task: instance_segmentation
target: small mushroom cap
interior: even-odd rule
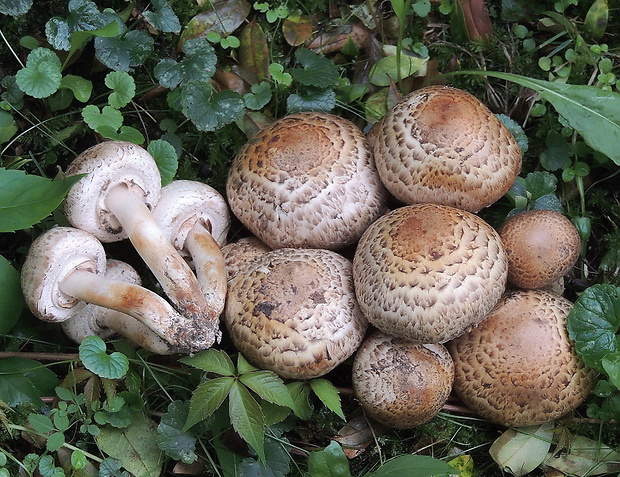
[[[367,322],[356,302],[351,275],[351,262],[335,252],[322,249],[301,249],[283,248],[266,253],[256,259],[229,281],[225,318],[229,333],[234,345],[249,361],[262,368],[271,370],[285,378],[300,379],[310,379],[326,374],[353,354],[363,339],[367,326]]]
[[[118,241],[128,238],[120,223],[108,209],[105,203],[107,191],[122,183],[144,200],[148,208],[152,210],[159,199],[161,188],[161,178],[157,165],[151,155],[143,148],[131,143],[120,141],[107,141],[91,147],[82,153],[67,167],[66,176],[87,174],[74,185],[67,194],[64,205],[67,218],[74,227],[90,232],[104,243]]]
[[[516,141],[508,129],[487,107],[471,94],[455,88],[443,86],[429,86],[412,93],[399,102],[375,125],[370,134],[377,169],[384,184],[395,197],[406,204],[431,202],[454,206],[472,212],[476,212],[494,203],[508,191],[518,176],[521,166],[521,151]]]
[[[361,130],[348,120],[327,113],[308,112],[291,115],[276,121],[258,133],[238,152],[231,166],[226,187],[228,201],[232,211],[253,234],[272,248],[291,247],[303,247],[337,249],[356,241],[368,225],[383,213],[388,195],[378,176],[366,138]]]
[[[588,395],[594,382],[595,372],[586,367],[577,355],[566,331],[566,317],[572,307],[572,303],[564,298],[542,290],[513,290],[505,294],[495,308],[477,328],[447,344],[455,364],[455,376],[454,389],[465,404],[485,418],[506,426],[531,426],[559,418],[579,406]]]
[[[236,241],[227,244],[222,247],[222,251],[224,255],[228,279],[232,278],[247,265],[260,256],[272,250],[265,244],[256,237],[251,236],[247,237],[243,237]]]
[[[59,322],[65,321],[82,309],[87,304],[60,291],[59,284],[72,272],[77,269],[86,270],[98,275],[104,275],[106,270],[106,257],[104,247],[97,238],[87,232],[70,227],[55,227],[42,234],[33,241],[21,271],[21,285],[26,304],[35,316],[44,321]]]
[[[209,225],[209,231],[220,247],[225,245],[230,224],[230,213],[225,200],[219,192],[211,186],[197,181],[183,180],[174,180],[162,188],[159,200],[153,211],[153,216],[162,229],[165,235],[170,239],[174,238],[175,244],[180,251],[189,232],[196,222],[200,220]]]
[[[496,231],[478,216],[458,208],[435,204],[420,204],[402,207],[383,216],[370,226],[360,240],[353,261],[353,272],[356,294],[361,307],[369,322],[386,333],[421,343],[442,343],[458,336],[481,321],[500,298],[505,289],[507,273],[507,263],[502,243]]]
[[[454,365],[446,348],[440,344],[420,344],[375,331],[362,343],[355,356],[353,363],[352,377],[355,394],[367,414],[379,422],[397,428],[408,428],[417,426],[436,416],[446,402],[451,391],[454,375]]]
[[[560,213],[552,210],[531,210],[514,215],[508,219],[499,227],[498,232],[504,244],[508,260],[508,281],[516,287],[537,289],[545,287],[564,276],[576,262],[580,254],[581,242],[579,234],[576,228],[567,217]]]

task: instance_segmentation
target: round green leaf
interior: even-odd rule
[[[119,379],[126,375],[129,368],[128,358],[123,354],[118,352],[114,352],[109,355],[106,352],[106,346],[104,342],[101,338],[94,336],[89,336],[84,339],[79,347],[79,356],[85,367],[92,372],[103,378],[112,379]]]

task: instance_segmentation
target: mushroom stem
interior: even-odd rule
[[[175,345],[174,338],[178,332],[178,324],[185,319],[176,312],[168,302],[155,293],[141,286],[117,279],[108,278],[85,270],[78,269],[67,275],[58,286],[60,291],[65,294],[85,302],[118,311],[130,316],[149,327],[153,332]]]
[[[153,273],[167,295],[176,306],[180,313],[194,322],[202,322],[205,318],[207,307],[196,277],[189,266],[174,247],[164,235],[145,203],[124,184],[120,184],[110,189],[106,198],[106,205],[122,226],[137,251]]]

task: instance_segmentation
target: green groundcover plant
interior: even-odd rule
[[[619,63],[617,35],[620,9],[608,0],[490,0],[297,1],[75,0],[0,0],[0,385],[0,476],[151,476],[183,474],[229,476],[439,476],[560,475],[619,475],[620,367],[620,199],[617,183],[620,166],[620,94],[616,76]],[[530,209],[554,209],[570,217],[583,239],[580,261],[565,279],[567,295],[575,304],[568,318],[568,332],[583,360],[599,372],[595,388],[583,406],[563,419],[531,428],[505,429],[472,415],[457,402],[450,401],[436,418],[412,430],[397,430],[369,425],[353,395],[348,361],[324,377],[305,381],[285,380],[246,361],[225,336],[216,347],[185,357],[159,357],[122,341],[88,337],[78,346],[65,338],[56,325],[37,321],[23,303],[19,273],[32,239],[55,225],[68,225],[60,204],[78,177],[64,177],[63,170],[82,150],[105,139],[125,140],[146,148],[156,160],[164,185],[175,179],[201,180],[224,192],[227,169],[237,149],[274,118],[301,111],[323,111],[347,117],[367,130],[404,94],[431,83],[451,84],[471,92],[489,106],[514,134],[523,154],[523,171],[509,193],[480,214],[494,226],[513,214]],[[120,243],[108,245],[110,253],[138,264],[135,255]],[[241,225],[233,223],[232,237],[244,235]]]

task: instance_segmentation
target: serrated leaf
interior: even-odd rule
[[[127,105],[133,98],[135,94],[135,81],[129,74],[123,71],[115,71],[107,74],[104,80],[105,85],[113,91],[108,97],[109,105],[117,110]]]
[[[245,111],[245,104],[242,97],[237,93],[233,91],[227,90],[222,91],[214,95],[210,84],[191,81],[182,89],[181,98],[183,114],[201,131],[214,131],[228,124],[238,120],[242,117]]]
[[[110,127],[113,131],[117,131],[121,126],[123,121],[122,113],[116,109],[110,106],[104,106],[101,111],[96,105],[89,104],[82,109],[82,116],[87,125],[92,129],[96,131],[103,126]]]
[[[195,451],[196,437],[189,432],[183,431],[183,427],[187,419],[189,410],[189,404],[181,401],[174,401],[167,407],[167,412],[162,415],[157,430],[156,440],[159,448],[168,456],[175,460],[181,461],[187,464],[195,462],[198,457]]]
[[[295,53],[295,57],[304,68],[295,68],[291,69],[291,74],[295,80],[304,85],[313,86],[319,88],[328,88],[336,85],[339,77],[338,68],[331,60],[306,48],[298,48]]]
[[[291,94],[287,99],[287,109],[289,113],[293,113],[305,111],[316,111],[329,112],[336,106],[336,95],[334,91],[330,90],[320,90],[305,95]]]
[[[295,405],[286,386],[281,378],[271,371],[261,370],[243,374],[238,378],[242,383],[257,394],[263,399],[277,405],[285,406],[293,409]]]
[[[335,441],[331,441],[329,445],[321,451],[316,451],[309,454],[308,461],[308,468],[312,477],[348,477],[351,475],[348,460],[339,444]]]
[[[389,460],[382,465],[375,471],[367,474],[367,477],[444,477],[461,474],[458,470],[441,460],[429,456],[419,455],[405,454]]]
[[[202,370],[208,372],[210,372],[224,376],[231,376],[235,375],[235,367],[229,356],[225,351],[212,348],[197,353],[192,356],[186,356],[179,359],[180,362]]]
[[[617,335],[620,325],[620,288],[610,284],[596,284],[585,290],[577,299],[567,317],[567,328],[570,339],[574,341],[576,351],[587,365],[596,369],[601,372],[605,372],[601,361],[606,355],[620,352],[620,345]]]
[[[63,432],[54,432],[47,438],[46,445],[46,449],[51,452],[56,452],[59,448],[63,446],[65,442],[65,438]]]
[[[0,13],[3,14],[13,16],[19,16],[24,14],[28,12],[32,6],[34,0],[16,0],[5,2],[7,1],[0,2]]]
[[[54,52],[45,48],[38,48],[30,52],[27,58],[26,66],[18,71],[15,76],[17,84],[24,93],[37,98],[44,98],[49,96],[56,92],[60,86],[62,77],[60,60]]]
[[[149,10],[142,12],[145,18],[154,28],[163,32],[172,33],[179,33],[181,30],[181,25],[179,20],[172,8],[166,0],[153,0],[152,3],[155,9],[154,11]]]
[[[46,434],[51,432],[55,430],[52,420],[47,416],[40,414],[36,414],[32,413],[28,415],[28,423],[32,426],[34,430],[41,434]]]
[[[301,419],[306,420],[310,418],[313,410],[309,399],[311,388],[308,383],[300,381],[294,381],[286,385],[295,405],[293,409],[295,415]]]
[[[146,59],[152,52],[154,43],[154,39],[144,31],[138,30],[131,30],[121,35],[112,37],[95,37],[95,55],[98,60],[106,66],[115,71],[129,71],[133,68],[143,64]]]
[[[46,217],[59,206],[68,191],[82,176],[51,180],[40,176],[27,174],[19,170],[8,170],[0,167],[0,232],[11,232],[29,227],[39,222]]]
[[[93,87],[92,82],[83,78],[79,76],[71,75],[65,75],[61,81],[60,88],[65,88],[71,90],[74,96],[78,101],[83,102],[87,102],[90,98],[92,91]]]
[[[512,428],[505,431],[499,438],[494,441],[489,450],[490,455],[493,459],[503,471],[519,477],[528,474],[538,467],[544,460],[550,448],[553,436],[552,428],[555,424],[551,421],[537,426],[532,426],[516,429]]]
[[[2,292],[0,295],[0,334],[4,335],[8,333],[18,321],[25,304],[21,290],[20,277],[19,273],[4,256],[0,256],[0,289]]]
[[[313,391],[322,402],[332,411],[345,421],[346,419],[341,407],[341,402],[339,393],[337,389],[330,381],[320,378],[310,380],[310,385]]]
[[[220,407],[228,395],[235,382],[234,377],[226,376],[212,379],[200,384],[193,393],[190,402],[190,407],[188,417],[183,428],[184,432],[194,425],[207,418]]]
[[[147,150],[154,159],[158,167],[161,177],[162,186],[169,184],[173,179],[178,168],[178,159],[175,147],[167,141],[162,139],[158,139],[150,142],[147,148]]]
[[[550,453],[545,460],[544,464],[558,470],[567,475],[576,476],[581,476],[608,475],[615,474],[620,472],[620,455],[618,452],[606,445],[579,435],[575,435],[571,441],[568,453],[563,453],[557,456]]]
[[[94,336],[87,336],[81,343],[79,347],[79,356],[86,369],[103,378],[112,379],[119,379],[125,376],[129,368],[129,362],[127,357],[123,354],[119,352],[114,352],[108,355],[106,351],[106,344],[100,337]]]
[[[0,400],[11,406],[15,406],[22,403],[30,403],[42,404],[41,397],[52,395],[59,382],[54,372],[38,362],[30,359],[14,357],[0,359]]]
[[[146,477],[160,477],[163,465],[162,453],[157,445],[155,423],[140,413],[127,428],[119,429],[104,427],[99,435],[95,436],[96,443],[100,450],[120,461],[125,469],[132,475]]]
[[[263,442],[264,440],[264,417],[259,404],[245,387],[237,381],[234,381],[229,394],[229,413],[232,426],[242,439],[250,444],[262,462],[266,461]]]

